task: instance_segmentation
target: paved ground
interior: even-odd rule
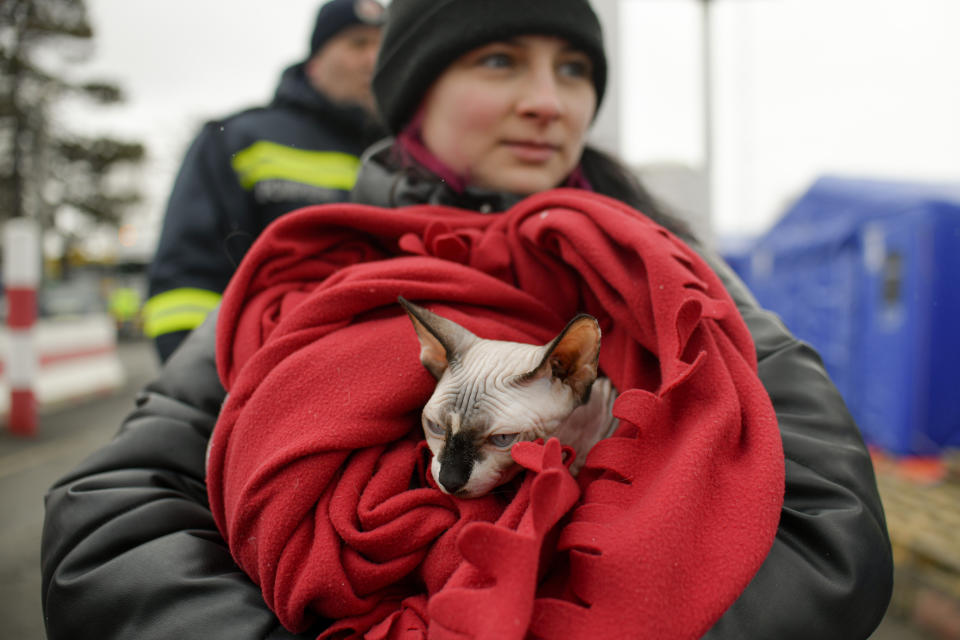
[[[0,640],[40,640],[44,638],[40,601],[39,542],[43,514],[42,501],[45,490],[66,471],[111,438],[125,415],[133,408],[133,395],[154,373],[156,365],[152,347],[144,342],[120,344],[120,355],[128,374],[128,382],[121,392],[42,414],[37,438],[29,440],[12,437],[0,426],[0,531]],[[913,628],[889,617],[870,640],[932,640]]]
[[[0,640],[31,640],[44,638],[40,600],[39,543],[43,514],[43,496],[47,488],[69,469],[113,436],[125,415],[133,408],[134,393],[154,375],[156,359],[150,345],[146,342],[120,343],[120,356],[128,376],[127,384],[118,392],[88,401],[41,412],[37,436],[32,439],[13,437],[0,425],[0,531]]]

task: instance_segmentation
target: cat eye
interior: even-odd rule
[[[425,418],[424,422],[426,427],[428,431],[434,435],[441,437],[445,435],[445,430],[442,426],[431,420]]]
[[[492,435],[488,438],[488,442],[493,446],[499,448],[507,448],[517,441],[519,434],[517,433],[505,433],[503,434],[496,434]]]

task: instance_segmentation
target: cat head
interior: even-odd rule
[[[410,317],[421,345],[420,358],[422,364],[437,380],[436,388],[421,412],[424,434],[433,455],[431,473],[442,491],[464,497],[477,497],[512,479],[521,470],[511,457],[510,450],[515,443],[549,437],[574,409],[586,402],[596,377],[600,344],[600,328],[595,318],[584,313],[572,319],[556,338],[544,345],[533,345],[480,338],[457,323],[407,301],[401,297],[400,302]]]

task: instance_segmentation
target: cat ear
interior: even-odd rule
[[[570,386],[581,402],[586,402],[589,398],[590,389],[598,374],[598,363],[601,333],[598,323],[594,317],[586,314],[580,314],[571,320],[561,333],[550,343],[546,345],[544,358],[535,370],[530,372],[528,376],[549,374]]]
[[[451,362],[455,359],[477,340],[476,336],[458,324],[410,302],[401,296],[397,299],[409,315],[421,344],[420,361],[438,381]]]

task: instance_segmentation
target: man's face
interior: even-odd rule
[[[335,102],[361,105],[373,113],[375,108],[371,90],[371,80],[381,36],[381,28],[367,25],[354,25],[346,28],[328,41],[308,62],[306,66],[307,75],[312,85]]]

